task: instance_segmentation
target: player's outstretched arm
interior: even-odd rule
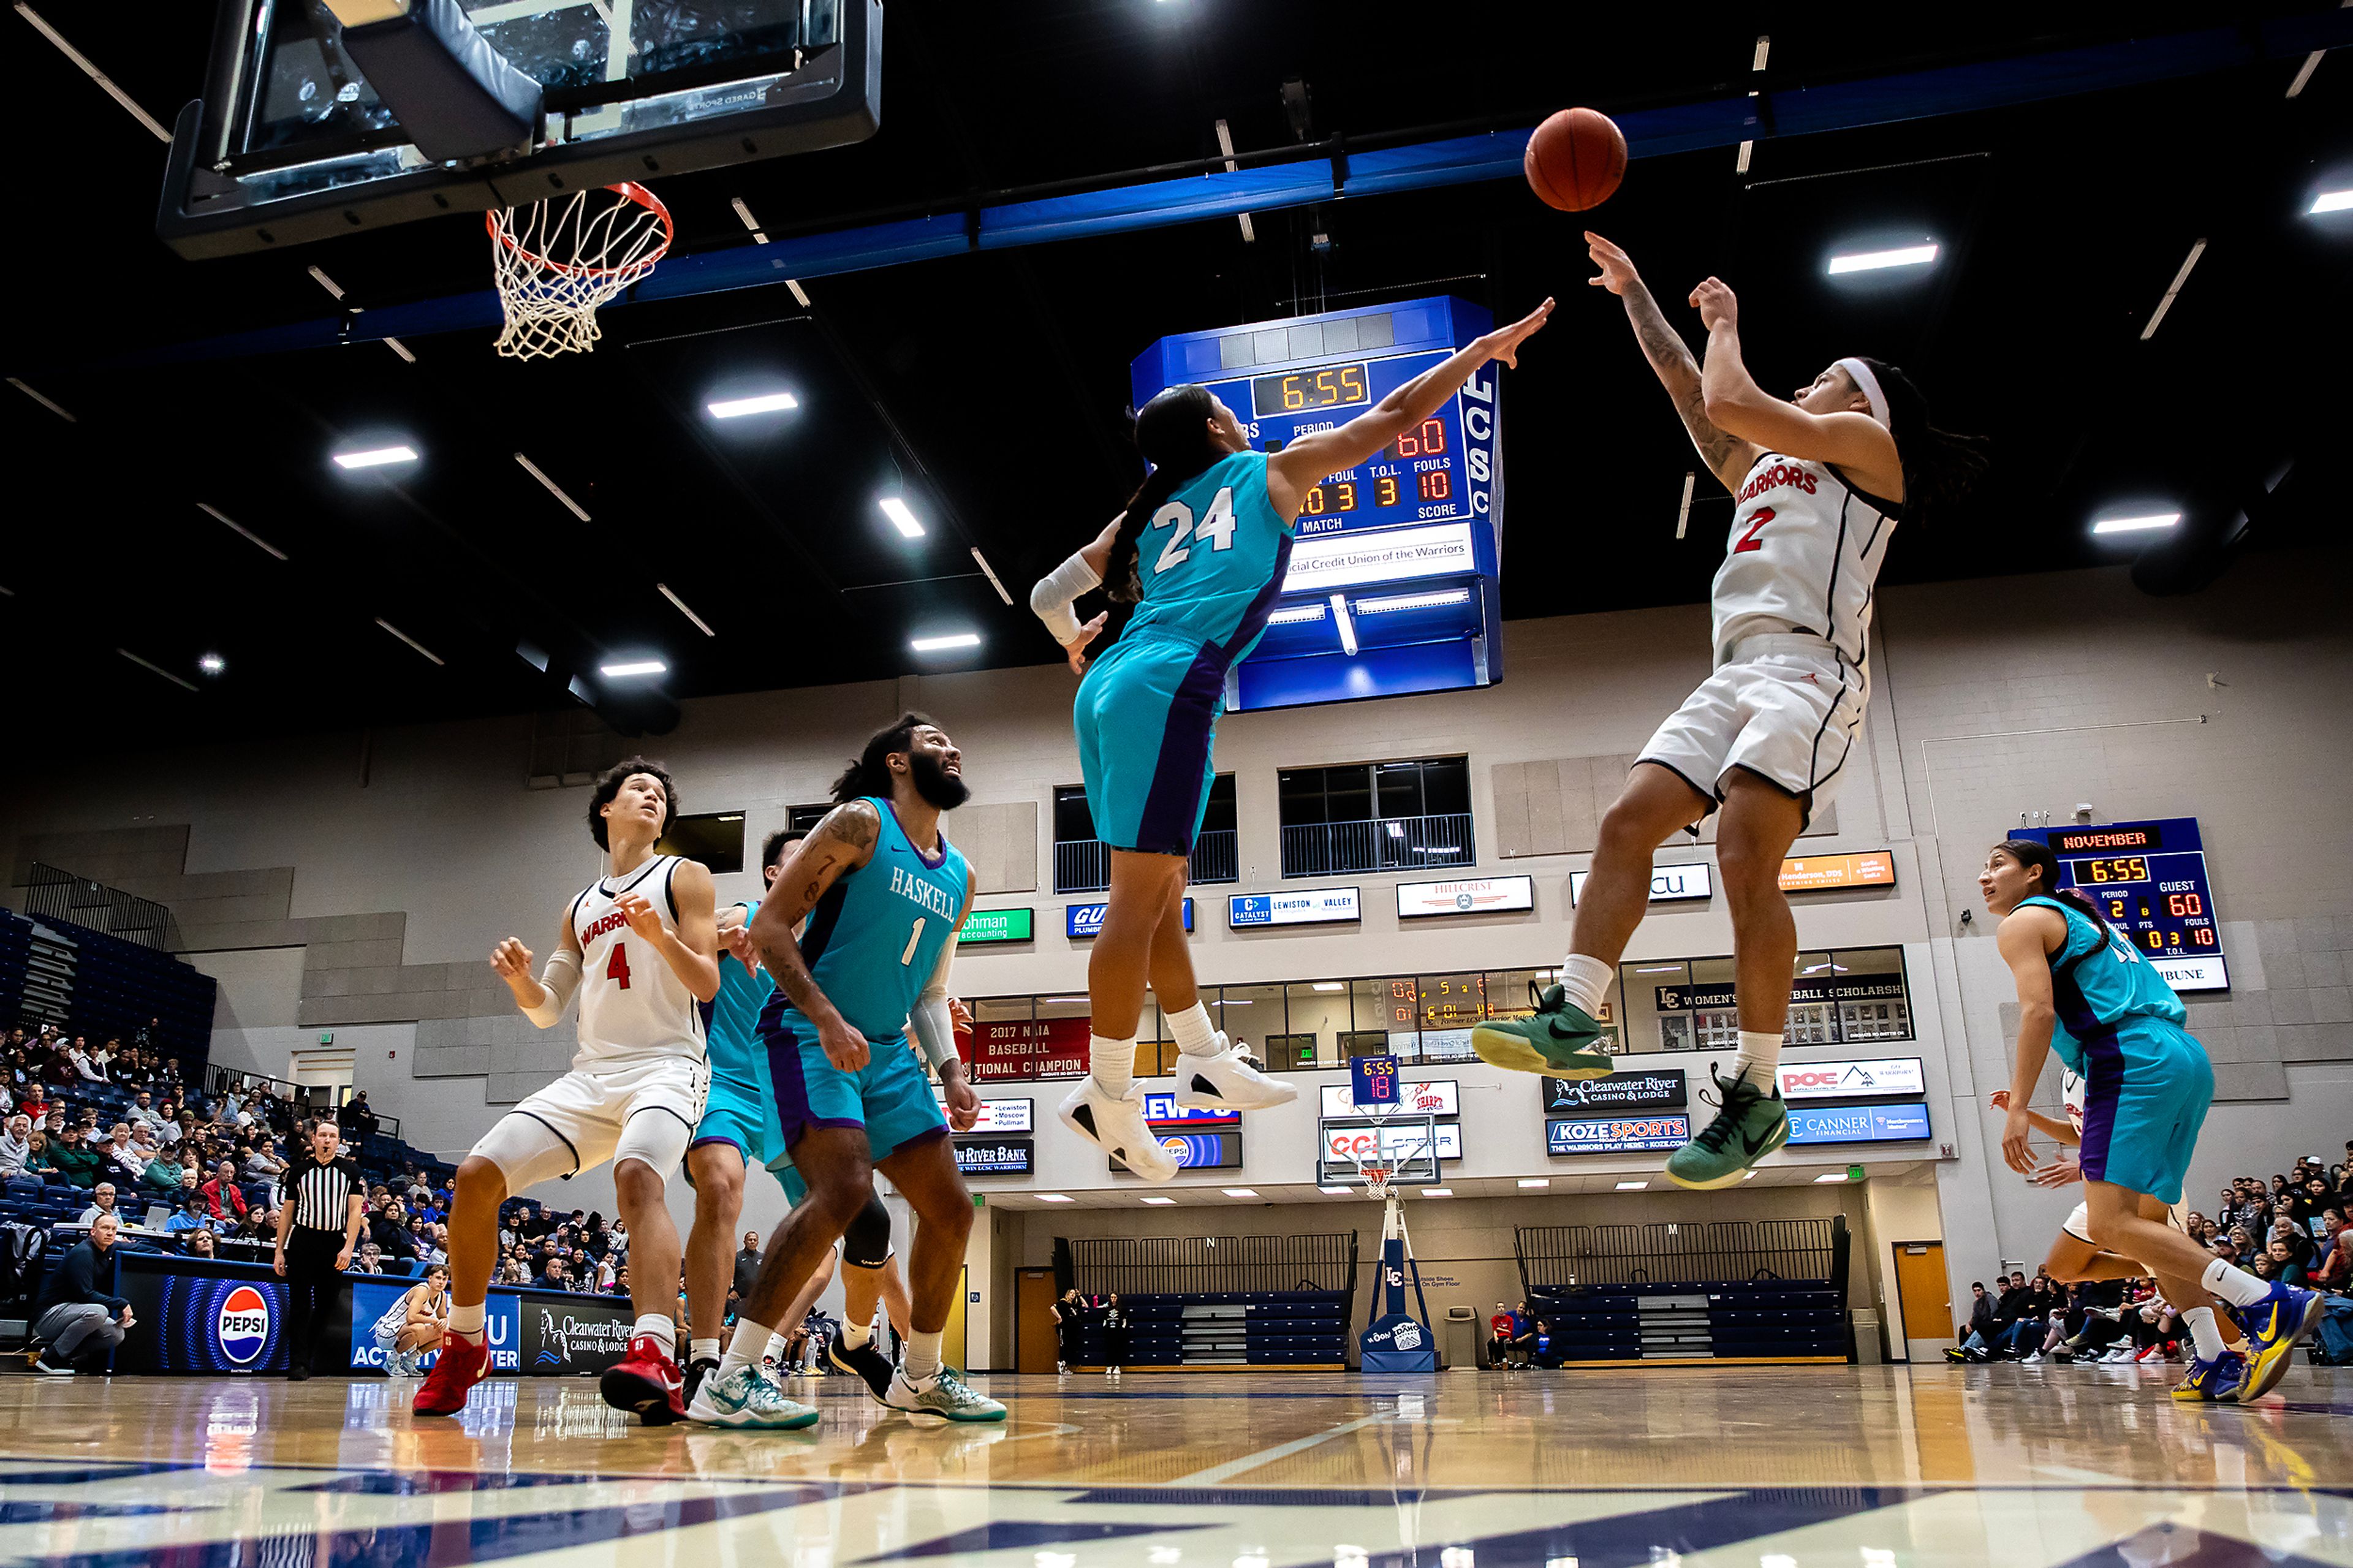
[[[807,837],[790,847],[786,861],[754,917],[750,931],[762,962],[795,1007],[816,1026],[828,1058],[845,1072],[862,1069],[870,1055],[864,1037],[841,1016],[813,979],[793,931],[841,875],[869,864],[879,842],[880,817],[871,802],[853,800],[831,810]]]
[[[1075,552],[1034,585],[1029,599],[1032,609],[1064,649],[1073,670],[1082,673],[1085,666],[1084,649],[1101,632],[1108,616],[1106,611],[1082,626],[1071,612],[1077,599],[1101,584],[1124,512],[1115,516],[1092,542]]]
[[[2048,961],[2053,943],[2051,928],[2056,925],[2058,940],[2064,940],[2064,921],[2053,910],[2040,906],[2015,910],[2004,919],[1998,931],[1998,949],[2012,973],[2021,1009],[2013,1078],[2008,1092],[2007,1118],[2002,1146],[2006,1163],[2022,1174],[2031,1174],[2034,1166],[2028,1142],[2031,1125],[2028,1105],[2046,1062],[2056,1021],[2055,1005]]]
[[[649,900],[635,892],[615,900],[632,933],[649,943],[699,1002],[711,1002],[719,991],[714,885],[709,869],[699,862],[681,859],[670,872],[670,890],[675,908],[677,933],[672,935]]]
[[[2080,1144],[2080,1134],[2071,1122],[2037,1112],[2029,1108],[2026,1118],[2033,1129],[2063,1144],[2072,1145]],[[2000,1089],[1989,1097],[1991,1109],[2007,1110],[2010,1103],[2009,1089]]]
[[[1709,331],[1702,378],[1704,413],[1716,426],[1770,451],[1836,466],[1852,473],[1876,493],[1899,501],[1903,499],[1903,469],[1892,434],[1869,415],[1850,410],[1818,415],[1764,392],[1744,364],[1738,335],[1736,296],[1719,279],[1704,279],[1689,297]]]
[[[554,952],[543,974],[535,978],[532,973],[533,952],[516,938],[504,939],[493,951],[490,961],[494,971],[507,984],[519,1009],[540,1029],[551,1027],[558,1020],[581,980],[582,952],[573,931],[568,910]]]
[[[1388,395],[1380,404],[1338,427],[1301,437],[1268,459],[1269,500],[1286,521],[1295,519],[1307,491],[1327,476],[1365,461],[1434,413],[1477,369],[1493,360],[1515,368],[1518,347],[1544,325],[1555,305],[1550,298],[1521,320],[1486,334]]]
[[[1587,231],[1589,256],[1600,271],[1588,282],[1620,297],[1642,353],[1668,393],[1704,464],[1725,487],[1736,494],[1746,474],[1760,453],[1754,445],[1718,427],[1705,414],[1700,364],[1676,331],[1669,324],[1625,251],[1598,234]]]

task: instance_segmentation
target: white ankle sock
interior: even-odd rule
[[[926,1333],[915,1331],[908,1336],[903,1369],[906,1377],[910,1383],[919,1384],[936,1374],[941,1368],[944,1331]]]
[[[782,1366],[787,1360],[789,1349],[789,1338],[783,1333],[774,1333],[769,1336],[760,1359]]]
[[[846,1323],[843,1330],[843,1340],[848,1348],[853,1351],[866,1345],[872,1338],[871,1324]]]
[[[1782,1034],[1740,1030],[1737,1037],[1738,1044],[1734,1064],[1734,1077],[1746,1077],[1749,1082],[1768,1097],[1778,1090],[1776,1074],[1783,1043]]]
[[[722,1353],[722,1341],[716,1337],[691,1339],[689,1362],[716,1361]]]
[[[1090,1065],[1092,1076],[1105,1094],[1115,1099],[1124,1097],[1133,1086],[1136,1045],[1135,1037],[1111,1039],[1096,1035],[1090,1035]]]
[[[2225,1346],[2216,1323],[2212,1308],[2196,1307],[2183,1310],[2182,1317],[2189,1327],[2199,1360],[2213,1361],[2224,1352]]]
[[[1216,1048],[1214,1029],[1203,1004],[1198,1001],[1184,1012],[1165,1014],[1166,1020],[1181,1054],[1202,1056],[1214,1054]]]
[[[2208,1266],[2200,1280],[2211,1293],[2236,1306],[2252,1307],[2268,1299],[2272,1288],[2269,1283],[2235,1267],[2227,1261],[2218,1258]]]
[[[637,1319],[631,1331],[632,1337],[650,1337],[656,1340],[665,1353],[674,1356],[676,1328],[674,1320],[659,1314],[643,1314]]]
[[[1598,1018],[1613,975],[1612,966],[1588,955],[1571,952],[1564,958],[1560,970],[1560,982],[1568,1001],[1591,1016]]]
[[[480,1301],[468,1305],[452,1303],[448,1330],[452,1333],[470,1341],[479,1341],[483,1337],[486,1322],[486,1302]]]
[[[741,1316],[721,1362],[720,1375],[726,1376],[741,1366],[756,1363],[771,1342],[772,1331],[746,1316]]]

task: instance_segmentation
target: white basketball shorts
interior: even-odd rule
[[[2061,1227],[2064,1233],[2088,1245],[2094,1245],[2088,1230],[2088,1204],[2078,1203]]]
[[[1725,775],[1735,767],[1746,768],[1806,802],[1809,820],[1822,808],[1849,772],[1870,695],[1867,675],[1817,637],[1791,635],[1748,637],[1656,731],[1637,760],[1667,766],[1715,803],[1724,799]]]
[[[703,1109],[709,1084],[707,1062],[681,1055],[602,1070],[575,1069],[520,1101],[472,1150],[501,1166],[511,1194],[546,1180],[572,1175],[609,1160],[639,1159],[666,1181],[676,1174]]]

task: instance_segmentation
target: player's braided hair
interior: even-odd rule
[[[1132,604],[1143,596],[1137,569],[1140,535],[1177,489],[1227,454],[1210,439],[1207,423],[1215,417],[1215,400],[1206,386],[1190,384],[1166,388],[1133,415],[1134,438],[1151,470],[1127,503],[1109,556],[1104,579],[1108,595],[1115,601]]]
[[[1890,433],[1897,447],[1905,481],[1904,515],[1907,521],[1933,521],[1956,506],[1988,468],[1988,442],[1982,437],[1957,434],[1933,426],[1926,397],[1902,369],[1879,360],[1856,355],[1878,381],[1888,404]]]
[[[2011,856],[2023,868],[2040,869],[2042,876],[2035,893],[2051,898],[2077,910],[2105,929],[2110,924],[2094,901],[2078,888],[2060,886],[2060,864],[2052,849],[2041,839],[2008,837],[1997,847]]]

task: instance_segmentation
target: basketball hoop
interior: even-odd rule
[[[1386,1200],[1392,1195],[1392,1185],[1396,1173],[1395,1168],[1369,1164],[1360,1166],[1360,1173],[1365,1182],[1368,1195],[1378,1200]]]
[[[600,334],[596,310],[649,275],[668,250],[673,237],[673,223],[665,205],[642,184],[625,183],[487,213],[485,226],[493,242],[494,272],[506,321],[495,347],[502,356],[524,359],[593,349]]]

